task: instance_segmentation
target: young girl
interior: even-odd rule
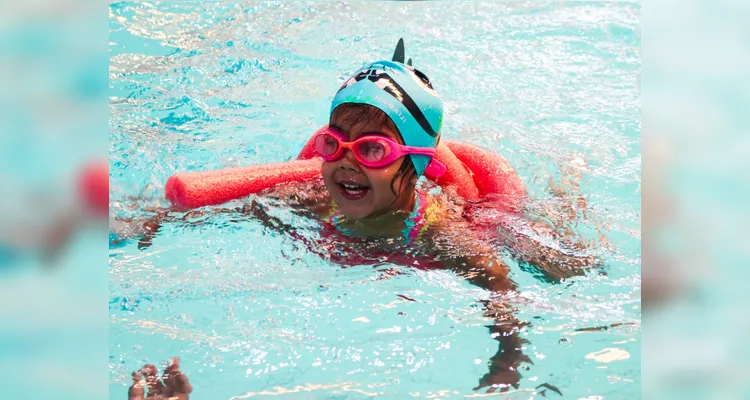
[[[315,148],[322,158],[322,174],[324,189],[314,184],[304,190],[297,186],[281,186],[268,191],[238,211],[255,216],[267,226],[304,242],[311,251],[341,265],[379,265],[385,261],[396,265],[423,268],[450,268],[475,284],[498,294],[514,291],[515,285],[508,275],[508,267],[493,249],[502,245],[516,260],[552,281],[584,273],[584,267],[595,265],[595,258],[579,255],[581,243],[569,243],[568,249],[558,246],[566,240],[558,234],[556,246],[544,245],[529,232],[549,237],[556,232],[547,225],[524,221],[525,233],[508,229],[498,234],[496,227],[483,237],[477,224],[468,220],[479,205],[466,203],[447,193],[432,195],[425,185],[418,186],[418,179],[428,171],[438,174],[442,167],[433,157],[439,142],[443,116],[443,104],[427,76],[404,61],[403,44],[401,40],[392,60],[372,63],[345,82],[333,99],[328,128],[314,137]],[[521,363],[532,363],[522,352],[524,341],[517,332],[525,324],[516,320],[510,307],[497,295],[487,305],[487,314],[497,322],[488,328],[499,344],[499,350],[489,363],[489,371],[480,380],[475,390],[488,387],[488,392],[518,387]],[[319,237],[311,238],[298,228],[271,215],[268,199],[274,199],[294,209],[297,214],[318,219],[323,227]],[[168,212],[163,212],[145,224],[146,234],[139,246],[148,246]]]

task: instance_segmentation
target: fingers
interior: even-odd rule
[[[536,388],[538,389],[543,387],[555,392],[561,396],[563,395],[559,388],[556,387],[547,383],[545,383],[540,385]]]
[[[472,391],[477,391],[486,387],[488,388],[486,393],[493,393],[500,389],[500,393],[504,393],[510,390],[511,386],[515,389],[519,389],[519,376],[510,376],[501,373],[499,374],[487,374],[480,379],[479,385],[473,388]]]
[[[494,393],[500,385],[501,386],[508,386],[506,385],[501,385],[486,383],[479,383],[481,384],[477,386],[472,389],[473,391],[477,391],[486,387],[489,389],[485,392],[487,393]],[[507,388],[501,388],[501,392],[503,392],[507,390]]]
[[[485,374],[479,381],[479,385],[471,390],[476,391],[489,386],[491,385],[490,381],[491,375],[489,374]]]
[[[520,362],[524,362],[528,363],[532,365],[534,365],[533,361],[527,356],[528,355],[523,354],[519,357]]]

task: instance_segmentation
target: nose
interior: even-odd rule
[[[351,150],[345,149],[343,157],[340,159],[338,167],[340,169],[349,170],[355,172],[361,172],[361,168],[354,155]]]

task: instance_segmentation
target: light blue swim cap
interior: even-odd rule
[[[400,38],[392,61],[378,61],[361,70],[345,82],[332,100],[331,115],[340,104],[351,103],[367,104],[379,109],[388,115],[398,129],[406,146],[436,148],[442,123],[443,111],[443,104],[426,75],[411,66],[411,59],[404,65],[404,41]],[[422,176],[431,159],[429,155],[410,155],[418,176]]]

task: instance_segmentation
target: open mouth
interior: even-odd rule
[[[360,185],[354,183],[348,182],[338,182],[337,185],[341,191],[343,197],[349,200],[358,200],[366,196],[370,189],[369,187]]]

